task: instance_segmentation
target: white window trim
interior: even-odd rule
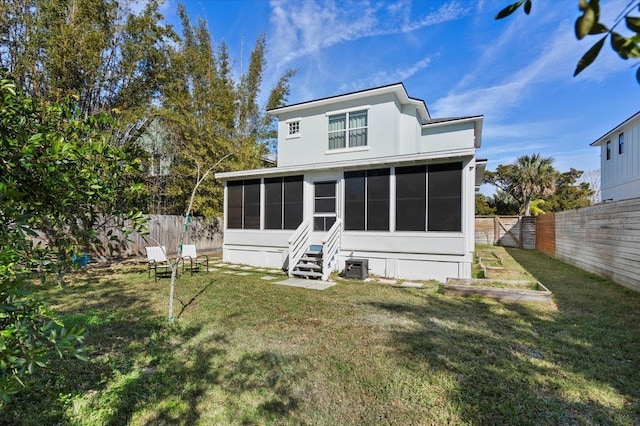
[[[300,127],[301,117],[297,117],[299,118],[295,118],[289,119],[285,121],[286,125],[286,139],[294,139],[301,138],[302,134],[301,135]],[[293,122],[298,122],[298,132],[294,134],[289,134],[289,129],[290,123],[295,123]]]
[[[357,111],[366,110],[368,111],[371,107],[371,105],[365,105],[361,106],[344,109],[331,111],[325,113],[325,116],[329,117],[330,116],[345,113]]]
[[[351,147],[332,149],[325,151],[325,154],[337,154],[349,152],[367,151],[370,150],[369,144],[364,146],[352,147]]]

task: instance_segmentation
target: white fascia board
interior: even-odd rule
[[[608,132],[590,144],[590,146],[599,146],[605,143],[606,141],[611,139],[613,135],[620,132],[622,128],[628,125],[632,125],[635,120],[640,120],[640,111],[630,117]]]
[[[306,165],[302,164],[294,166],[279,167],[229,172],[216,173],[215,178],[223,180],[233,179],[246,177],[249,178],[279,176],[304,173],[310,171],[345,169],[356,168],[364,166],[403,165],[422,161],[452,159],[456,159],[461,160],[467,158],[472,158],[475,154],[475,148],[467,148],[469,149],[450,150],[438,152],[413,154],[354,160],[346,160],[337,162]]]
[[[339,102],[363,99],[382,94],[395,93],[401,104],[411,104],[415,105],[422,120],[427,120],[431,119],[425,103],[421,100],[409,97],[403,84],[400,83],[391,85],[380,87],[362,91],[329,97],[277,108],[267,111],[268,114],[277,117],[281,114],[304,110],[311,108],[326,106]]]
[[[438,122],[421,124],[422,128],[437,127],[444,127],[449,125],[470,122],[474,122],[474,148],[481,148],[482,133],[483,121],[483,117],[482,115],[476,116],[461,118]]]
[[[476,160],[475,167],[475,187],[478,191],[482,183],[487,164],[487,160],[482,159],[484,160]]]

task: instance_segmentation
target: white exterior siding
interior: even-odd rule
[[[640,197],[640,112],[590,145],[599,145],[601,152],[601,199],[615,201]],[[619,134],[624,133],[624,154],[619,154],[618,150]],[[611,141],[611,158],[607,161],[607,141]]]

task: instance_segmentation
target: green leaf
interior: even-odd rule
[[[637,44],[636,45],[632,39],[628,39],[615,32],[612,32],[611,45],[613,49],[617,52],[620,57],[624,59],[633,58],[640,58],[640,49]]]
[[[503,9],[496,15],[494,19],[497,20],[502,19],[510,15],[522,5],[525,1],[526,0],[520,0],[508,6]]]
[[[582,71],[590,65],[595,60],[603,46],[607,36],[605,36],[595,44],[582,56],[577,65],[574,73],[574,77],[578,75]]]
[[[524,5],[524,10],[527,15],[529,15],[531,11],[532,5],[532,4],[531,0],[526,0],[525,4]]]
[[[608,32],[609,31],[607,27],[604,25],[598,22],[592,28],[589,33],[589,35],[594,35]]]
[[[596,16],[596,12],[593,8],[589,7],[583,12],[585,13],[577,19],[575,25],[575,33],[577,38],[580,39],[584,38],[592,29],[597,21]]]
[[[626,16],[625,18],[627,27],[631,30],[636,32],[636,33],[640,32],[640,17],[634,17]]]
[[[639,66],[636,72],[636,78],[639,85],[640,83],[640,68]]]

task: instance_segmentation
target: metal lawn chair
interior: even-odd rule
[[[146,247],[147,258],[148,266],[148,273],[150,279],[151,270],[155,271],[154,272],[154,279],[156,282],[159,277],[171,277],[172,267],[171,262],[167,259],[166,254],[166,250],[165,246],[153,246],[151,247]]]
[[[209,270],[209,259],[207,255],[203,255],[197,256],[196,245],[182,245],[181,252],[181,257],[183,265],[183,271],[186,269],[190,270],[192,275],[196,272],[200,271],[201,264],[206,266],[205,272]]]

